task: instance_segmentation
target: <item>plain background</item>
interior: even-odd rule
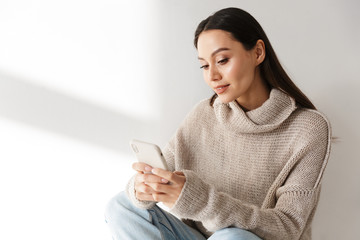
[[[360,213],[360,164],[358,160],[360,136],[359,90],[360,18],[360,2],[355,0],[286,1],[282,0],[267,1],[253,0],[242,1],[174,0],[90,1],[78,0],[50,1],[0,0],[0,192],[0,239],[111,239],[103,218],[103,212],[108,199],[124,188],[128,178],[132,175],[131,164],[135,159],[128,146],[129,139],[136,138],[153,142],[163,146],[189,111],[198,101],[212,94],[203,81],[195,49],[192,44],[194,31],[199,21],[221,8],[233,6],[247,10],[260,22],[285,68],[296,83],[331,121],[334,135],[339,139],[333,145],[331,156],[323,180],[322,196],[314,222],[313,240],[359,239]]]

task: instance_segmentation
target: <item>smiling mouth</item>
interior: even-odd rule
[[[215,92],[218,94],[220,94],[226,91],[230,84],[226,84],[228,85],[222,85],[215,88]]]
[[[215,88],[219,90],[224,88],[230,85],[224,85],[226,86],[216,87],[218,88]]]

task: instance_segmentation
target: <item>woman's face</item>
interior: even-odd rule
[[[243,46],[243,44],[233,38],[231,34],[222,30],[208,30],[201,33],[198,39],[198,54],[205,81],[217,94],[220,99],[223,103],[228,103],[235,100],[242,106],[248,110],[258,107],[268,98],[269,91],[266,85],[262,80],[260,76],[258,66],[263,60],[265,56],[265,49],[262,41],[260,39],[253,49],[247,51]]]

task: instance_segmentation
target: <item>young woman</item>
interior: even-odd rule
[[[186,240],[199,239],[225,240],[236,239],[303,239],[311,239],[311,224],[319,198],[322,177],[329,155],[331,137],[329,123],[323,115],[316,111],[314,106],[309,100],[294,84],[282,68],[268,39],[258,22],[247,12],[234,8],[227,8],[217,12],[200,23],[195,34],[195,45],[205,81],[216,93],[211,99],[201,101],[187,116],[173,138],[163,150],[170,171],[153,168],[143,163],[134,163],[133,168],[138,172],[129,182],[126,192],[120,194],[110,201],[106,214],[106,218],[115,239],[182,239]],[[160,201],[169,208],[170,214],[154,204]],[[143,174],[150,171],[154,174]]]

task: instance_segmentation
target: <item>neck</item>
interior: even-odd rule
[[[270,93],[270,89],[266,83],[262,80],[260,79],[259,83],[252,87],[257,90],[253,91],[251,91],[251,93],[246,96],[242,96],[235,100],[238,104],[245,112],[250,111],[259,107],[269,98]]]

